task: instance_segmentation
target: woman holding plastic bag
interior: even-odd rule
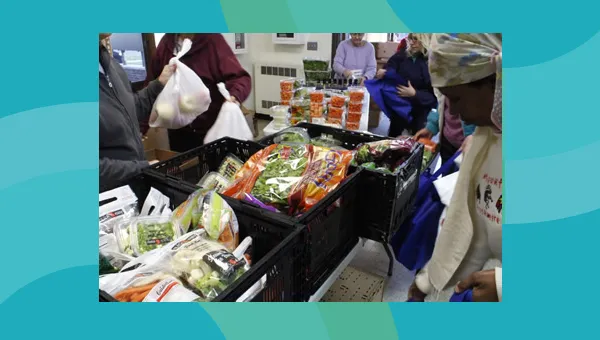
[[[228,100],[237,105],[247,99],[251,90],[251,77],[242,67],[231,49],[221,34],[198,34],[169,33],[164,35],[159,44],[148,71],[147,81],[153,80],[160,71],[163,66],[169,64],[170,60],[182,50],[185,39],[190,39],[192,48],[179,58],[180,62],[188,67],[199,77],[210,93],[210,103],[207,109],[188,125],[178,129],[169,129],[170,146],[173,151],[182,152],[202,145],[206,135],[215,122],[226,100],[216,84],[223,83],[231,96]],[[147,131],[147,126],[143,126],[143,132]]]
[[[430,50],[429,67],[433,86],[438,88],[450,101],[465,123],[477,125],[468,151],[464,155],[454,192],[443,224],[440,230],[431,259],[417,276],[409,291],[409,299],[422,302],[428,294],[441,300],[452,291],[459,293],[472,289],[472,298],[474,302],[502,300],[502,265],[486,271],[486,264],[493,260],[502,260],[502,61],[502,38],[500,34],[434,34]]]

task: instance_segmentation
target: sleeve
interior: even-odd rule
[[[433,135],[437,135],[439,132],[439,113],[436,109],[432,109],[428,115],[427,120],[426,129],[430,131]]]
[[[252,81],[249,73],[242,67],[234,53],[221,34],[217,34],[215,41],[215,52],[217,55],[215,60],[219,60],[219,69],[222,81],[231,95],[235,97],[240,103],[244,102],[250,95],[252,85]]]
[[[434,93],[433,89],[429,83],[428,87],[424,89],[414,89],[417,91],[413,100],[417,102],[420,106],[433,108],[437,107],[437,99]]]
[[[398,63],[399,57],[398,53],[396,53],[389,59],[385,66],[386,70],[391,69],[395,71],[396,71],[398,67]]]
[[[464,136],[467,137],[473,134],[476,127],[475,125],[469,125],[463,122],[462,121],[462,125]]]
[[[344,42],[343,42],[338,45],[334,59],[333,68],[336,74],[341,75],[339,76],[343,75],[344,71],[346,70],[343,64],[346,56],[346,52],[344,46]]]
[[[428,273],[427,265],[425,265],[417,275],[416,274],[415,281],[416,285],[419,290],[425,294],[428,295],[432,294],[434,292],[434,288],[429,278]]]
[[[364,75],[367,79],[374,79],[377,69],[377,65],[375,53],[375,49],[371,43],[371,47],[372,47],[368,56],[367,64]]]
[[[500,267],[496,267],[495,269],[495,273],[496,285],[498,297],[498,301],[502,302],[502,268]]]
[[[100,161],[99,171],[100,175],[100,183],[101,187],[121,183],[134,176],[140,173],[142,169],[150,165],[147,161],[138,161],[118,160],[105,158],[101,158]]]
[[[146,87],[135,94],[135,98],[136,114],[139,122],[145,124],[148,122],[154,102],[164,87],[158,80],[152,80]]]

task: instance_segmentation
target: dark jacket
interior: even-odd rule
[[[105,48],[100,47],[100,63],[102,67],[99,71],[99,133],[100,185],[101,191],[123,185],[126,180],[139,173],[141,169],[148,166],[148,162],[145,158],[138,121],[148,121],[154,101],[164,86],[157,81],[151,82],[146,88],[137,93],[133,93],[127,75],[120,65],[113,59]]]
[[[251,91],[252,84],[250,75],[244,69],[222,35],[218,34],[205,34],[196,33],[193,38],[191,50],[179,60],[191,69],[198,75],[210,91],[211,97],[211,103],[207,111],[202,114],[192,122],[191,127],[202,134],[206,133],[213,125],[225,100],[217,88],[217,83],[224,82],[229,93],[241,103],[247,99]],[[157,49],[147,73],[147,82],[155,79],[174,56],[173,52],[176,46],[177,34],[165,34],[158,45]],[[148,126],[141,122],[142,131],[147,131]]]
[[[424,125],[427,116],[432,109],[437,107],[437,99],[432,88],[427,59],[426,57],[420,54],[415,57],[407,56],[406,49],[402,49],[389,59],[385,69],[393,69],[398,74],[410,82],[416,91],[416,96],[410,99],[412,106],[411,116],[418,120],[422,120]]]

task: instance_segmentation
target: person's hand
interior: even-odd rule
[[[422,128],[424,129],[419,130],[413,137],[414,140],[418,140],[423,138],[426,139],[430,139],[433,137],[433,133],[429,130],[426,128]]]
[[[455,293],[461,293],[466,290],[472,288],[473,294],[473,302],[498,302],[498,297],[495,274],[495,269],[491,270],[479,271],[472,274],[464,280],[458,283],[455,289]]]
[[[386,73],[386,69],[379,69],[376,74],[376,78],[379,79],[383,78],[384,77]]]
[[[240,102],[238,101],[236,97],[232,96],[230,96],[230,102],[234,103],[239,106],[240,106]]]
[[[425,300],[426,294],[420,291],[416,284],[416,281],[413,281],[413,282],[409,288],[408,295],[408,299],[413,301],[416,302],[424,302]]]
[[[460,151],[464,154],[466,154],[470,148],[471,143],[472,139],[472,135],[468,135],[464,140],[459,150]]]
[[[408,85],[409,86],[405,86],[399,85],[397,88],[399,97],[413,97],[416,95],[416,91],[412,86],[412,85],[409,80]]]
[[[347,78],[351,78],[353,74],[354,73],[350,70],[345,70],[343,73],[344,77]]]
[[[162,73],[161,74],[158,78],[158,80],[163,86],[166,85],[166,84],[175,71],[176,67],[176,65],[166,65],[163,69]]]
[[[159,163],[159,161],[157,160],[152,160],[148,162],[150,164],[148,165],[153,165]]]

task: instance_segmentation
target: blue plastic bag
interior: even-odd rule
[[[398,93],[397,86],[400,85],[407,86],[408,82],[393,70],[388,70],[383,79],[371,79],[365,81],[365,86],[370,94],[371,100],[373,100],[389,119],[392,116],[399,116],[410,123],[414,117],[411,116],[412,104],[408,100],[399,96]]]
[[[391,240],[391,244],[398,262],[402,263],[408,270],[419,270],[428,262],[432,255],[438,231],[440,217],[444,209],[444,205],[441,201],[433,182],[441,176],[446,176],[451,174],[458,170],[454,161],[460,153],[460,151],[443,164],[438,171],[432,174],[427,170],[421,174],[414,211],[411,217],[404,222]]]
[[[450,299],[449,302],[473,302],[472,291],[471,289],[467,289],[461,293],[453,293],[453,294]]]

